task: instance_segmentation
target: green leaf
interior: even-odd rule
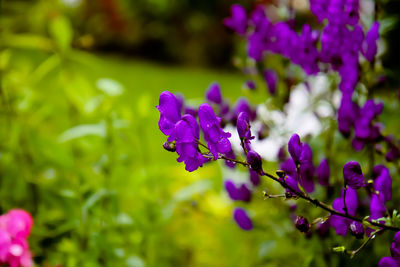
[[[87,136],[92,135],[98,136],[103,138],[106,137],[106,131],[107,133],[106,124],[104,121],[99,122],[101,123],[95,124],[89,124],[76,126],[67,130],[59,136],[58,141],[61,142],[66,142],[75,139]]]
[[[54,40],[61,52],[65,52],[70,49],[70,48],[72,41],[73,35],[73,31],[70,22],[67,17],[60,15],[59,15],[50,22],[49,29],[50,34]]]

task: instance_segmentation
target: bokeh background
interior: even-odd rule
[[[235,67],[245,45],[222,24],[222,18],[229,16],[231,1],[174,0],[1,0],[0,19],[0,78],[0,214],[16,207],[27,209],[34,218],[34,226],[29,241],[37,266],[128,266],[133,267],[156,266],[339,266],[348,260],[331,253],[329,248],[347,241],[339,237],[322,241],[316,236],[306,238],[293,227],[287,203],[277,199],[263,201],[262,188],[276,188],[265,181],[253,195],[251,207],[256,225],[252,232],[243,232],[231,219],[233,205],[223,188],[223,176],[247,174],[244,169],[232,174],[218,164],[211,164],[193,173],[186,172],[182,164],[176,163],[176,157],[162,148],[165,137],[157,128],[159,114],[155,107],[161,90],[184,93],[187,102],[195,106],[203,102],[204,92],[211,82],[218,81],[226,98],[232,103],[241,95],[246,95],[255,104],[265,100],[267,93],[252,94],[242,88],[247,78]],[[378,262],[379,257],[371,254],[365,258],[360,257],[351,262]],[[394,55],[385,61],[395,70],[399,62]],[[298,1],[304,20],[310,15]],[[240,1],[249,10],[256,2]],[[373,247],[379,253],[387,248]],[[272,170],[277,166],[270,164]]]

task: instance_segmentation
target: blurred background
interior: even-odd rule
[[[167,90],[184,94],[189,104],[198,105],[203,101],[204,92],[211,82],[218,81],[226,98],[232,103],[241,95],[246,94],[256,103],[266,99],[251,95],[241,87],[247,78],[235,67],[234,55],[243,53],[244,44],[221,23],[230,14],[231,1],[169,0],[1,0],[0,75],[0,214],[17,207],[28,210],[34,218],[33,232],[28,240],[37,266],[128,266],[133,267],[158,266],[339,266],[343,259],[339,257],[332,258],[329,248],[345,240],[322,241],[315,236],[307,238],[293,228],[287,203],[280,200],[263,201],[262,190],[268,183],[264,182],[254,194],[249,208],[256,224],[253,232],[244,232],[230,219],[233,206],[222,186],[223,176],[247,174],[244,168],[233,175],[217,164],[211,164],[193,173],[186,172],[175,156],[162,148],[165,137],[157,128],[159,114],[155,107],[161,91]],[[250,10],[255,2],[237,1]],[[304,1],[296,1],[300,10]],[[372,262],[379,261],[371,256]]]

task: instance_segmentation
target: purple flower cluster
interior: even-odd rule
[[[175,142],[175,147],[176,151],[179,156],[177,162],[184,162],[186,166],[186,170],[191,172],[202,166],[205,162],[209,161],[209,157],[206,157],[199,151],[200,129],[196,119],[193,115],[187,114],[181,116],[180,107],[182,105],[174,95],[167,91],[165,91],[160,94],[158,109],[160,113],[159,126],[160,130],[168,137],[167,141],[168,143]],[[204,134],[204,138],[208,143],[208,148],[215,161],[219,154],[225,154],[230,152],[231,148],[229,140],[230,134],[223,131],[220,125],[221,119],[215,116],[212,108],[208,104],[204,104],[199,107],[198,112],[200,126]],[[169,148],[168,144],[164,146]]]

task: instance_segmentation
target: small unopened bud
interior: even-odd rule
[[[352,235],[356,237],[358,239],[362,239],[364,235],[364,229],[362,224],[356,221],[353,221],[350,225],[350,230]]]
[[[253,170],[258,171],[262,170],[262,160],[259,154],[256,152],[252,150],[250,150],[247,155],[247,161],[250,166]]]
[[[176,148],[175,143],[171,142],[164,142],[163,144],[163,148],[168,151],[173,152],[177,151],[176,150]]]
[[[284,178],[285,176],[285,172],[282,170],[277,170],[276,173],[277,174],[279,178]]]
[[[335,252],[343,253],[347,250],[346,249],[344,246],[340,246],[338,247],[334,247],[333,250]]]
[[[310,226],[307,219],[301,216],[297,216],[296,220],[295,221],[295,225],[298,230],[304,233],[307,233],[309,231],[310,227]]]

